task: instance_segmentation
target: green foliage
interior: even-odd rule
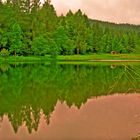
[[[32,43],[32,50],[35,55],[41,55],[39,56],[47,54],[49,51],[49,44],[48,40],[43,37],[44,36],[38,36],[40,37],[35,37]]]
[[[45,1],[41,6],[41,0],[20,0],[16,1],[12,0],[9,0],[3,3],[0,3],[0,48],[6,48],[10,53],[10,55],[44,55],[49,54],[53,57],[55,57],[59,54],[64,55],[78,54],[101,53],[111,53],[111,51],[115,51],[118,53],[140,53],[140,26],[124,24],[116,24],[91,20],[80,10],[74,13],[70,11],[64,16],[62,15],[58,17],[54,8],[51,4],[49,0]]]
[[[9,56],[9,51],[4,48],[3,48],[0,53],[1,56],[5,58]]]
[[[50,48],[49,46],[50,53],[52,58],[56,58],[59,52],[59,49],[55,41],[51,39],[50,40]]]
[[[61,54],[66,54],[67,52],[68,43],[67,45],[68,37],[63,26],[59,26],[53,34],[53,37],[56,44],[58,54],[60,54],[61,51],[63,53]]]
[[[15,25],[14,23],[11,29],[10,36],[9,38],[11,46],[10,47],[10,52],[14,54],[15,56],[17,53],[21,53],[22,49],[22,44],[23,46],[22,41],[22,31],[19,25],[20,24],[15,23]]]

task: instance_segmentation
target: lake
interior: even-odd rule
[[[139,135],[140,131],[140,64],[136,63],[93,63],[95,62],[87,63],[76,63],[72,62],[58,63],[52,62],[50,63],[30,63],[0,64],[0,140],[54,140],[121,140],[130,140]]]

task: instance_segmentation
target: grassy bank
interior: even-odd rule
[[[108,54],[93,54],[91,55],[68,55],[62,56],[64,55],[58,55],[56,58],[57,61],[102,61],[106,60],[104,61],[117,60],[132,60],[130,61],[136,60],[140,60],[140,54],[114,54],[116,55]],[[22,62],[39,61],[50,61],[54,59],[49,55],[45,55],[47,56],[16,56],[16,57],[14,56],[10,56],[6,58],[0,57],[0,61],[3,62],[3,61],[14,62]]]
[[[103,60],[140,60],[140,54],[114,54],[116,55],[108,54],[95,54],[91,55],[74,55],[70,56],[72,55],[62,56],[59,55],[57,58],[57,60],[74,61],[83,61],[96,60],[94,61]]]

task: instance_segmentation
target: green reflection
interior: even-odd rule
[[[82,104],[85,104],[89,98],[109,95],[116,93],[131,93],[140,92],[140,65],[130,65],[126,64],[114,65],[104,65],[98,64],[90,65],[88,64],[84,65],[80,64],[74,65],[70,64],[60,65],[54,63],[50,65],[46,64],[1,64],[0,67],[0,115],[1,119],[5,113],[8,117],[13,127],[15,132],[17,132],[19,127],[25,122],[30,134],[33,130],[37,131],[39,123],[40,117],[40,112],[44,113],[46,117],[46,121],[49,125],[49,120],[58,100],[62,102],[66,102],[69,107],[73,105],[80,109]]]

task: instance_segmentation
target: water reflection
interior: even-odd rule
[[[92,99],[88,100],[86,104],[81,106],[80,110],[73,106],[70,108],[65,104],[67,103],[62,103],[58,101],[55,107],[55,111],[52,112],[49,125],[47,125],[46,120],[46,115],[40,112],[40,119],[38,127],[38,131],[33,130],[31,135],[28,133],[27,128],[24,122],[19,128],[17,134],[13,134],[12,127],[9,123],[8,115],[3,115],[3,122],[1,126],[0,135],[0,139],[5,140],[20,140],[24,139],[31,140],[42,140],[46,139],[59,140],[59,139],[64,140],[68,139],[72,140],[87,139],[98,140],[96,139],[103,140],[131,140],[131,138],[137,135],[140,129],[140,108],[139,110],[140,102],[140,95],[136,94],[132,94],[130,95],[117,95],[105,97],[101,97],[96,99]]]
[[[53,123],[56,120],[51,120],[52,115],[58,105],[57,103],[65,103],[69,108],[73,108],[81,109],[87,102],[87,100],[94,97],[95,98],[102,96],[111,95],[115,93],[121,94],[122,93],[138,93],[140,90],[140,65],[130,65],[126,64],[116,65],[104,65],[98,64],[88,65],[62,65],[34,64],[1,64],[0,67],[0,116],[2,123],[5,114],[13,127],[15,133],[17,133],[20,127],[24,124],[27,128],[29,133],[32,133],[33,131],[37,131],[39,127],[41,114],[43,113],[47,124]],[[93,109],[92,116],[96,115],[98,111]],[[105,109],[101,114],[97,114],[102,116],[106,115]],[[85,119],[80,121],[84,121],[90,119],[85,116]],[[123,105],[119,105],[120,109]],[[111,120],[111,116],[107,119]],[[104,123],[104,121],[101,122]]]

